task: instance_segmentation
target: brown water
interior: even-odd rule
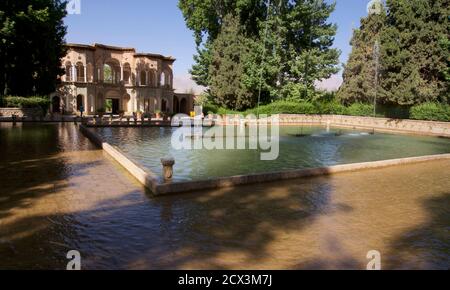
[[[364,269],[367,263],[366,254],[371,250],[381,251],[383,269],[448,269],[450,265],[450,160],[314,178],[154,198],[116,164],[91,145],[72,124],[58,125],[27,125],[14,127],[0,123],[0,225],[0,269],[65,269],[67,261],[64,257],[69,250],[80,250],[82,257],[82,268],[87,269],[340,269]]]

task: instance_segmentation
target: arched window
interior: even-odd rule
[[[85,82],[85,72],[83,63],[79,62],[76,64],[76,68],[77,82]]]
[[[163,71],[161,74],[161,86],[167,88],[171,88],[171,73],[167,71]]]
[[[123,78],[124,84],[130,84],[131,82],[131,67],[129,63],[125,63],[123,67]]]
[[[166,86],[167,88],[171,88],[172,84],[171,83],[171,75],[170,73],[166,73]]]
[[[87,66],[87,81],[89,82],[93,82],[94,74],[94,68],[92,64],[93,63],[88,63]]]
[[[161,73],[160,85],[163,87],[167,86],[166,85],[166,73],[164,72]]]
[[[145,71],[141,71],[140,74],[140,85],[144,86],[147,85],[147,72]]]
[[[72,67],[71,62],[66,62],[65,67],[65,79],[68,83],[69,82],[73,80],[72,73]]]
[[[112,67],[108,64],[104,64],[103,69],[103,81],[106,83],[113,83],[114,80],[113,71]]]
[[[149,72],[149,78],[148,76],[149,83],[148,85],[152,87],[156,86],[154,84],[155,80],[154,79],[154,71],[152,70],[150,71]]]

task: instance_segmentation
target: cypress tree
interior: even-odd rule
[[[381,58],[383,69],[381,84],[386,101],[402,105],[411,105],[426,102],[449,102],[449,96],[448,80],[445,76],[448,71],[448,48],[445,44],[448,39],[449,32],[448,30],[449,0],[387,0],[389,11],[385,28],[382,34],[382,54]]]
[[[255,104],[252,99],[252,93],[247,89],[243,83],[244,70],[244,66],[249,53],[249,40],[244,36],[239,23],[239,19],[235,16],[229,13],[224,19],[221,31],[212,46],[212,51],[211,64],[209,68],[210,77],[209,88],[215,102],[220,105],[231,109],[240,110],[248,108]]]
[[[386,11],[380,1],[376,1],[371,8],[368,16],[361,19],[361,24],[359,29],[355,29],[351,40],[352,50],[347,63],[344,67],[343,77],[344,81],[337,95],[340,100],[346,104],[357,102],[372,103],[375,96],[375,69],[376,65],[374,57],[374,48],[376,42],[380,43],[380,35],[386,20]]]

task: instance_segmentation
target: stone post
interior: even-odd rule
[[[173,176],[173,167],[175,163],[175,160],[172,158],[161,158],[161,162],[163,166],[163,176],[165,181],[169,181],[172,180]]]

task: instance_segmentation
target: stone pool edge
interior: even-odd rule
[[[360,163],[347,164],[318,168],[302,169],[265,173],[215,178],[204,180],[180,182],[168,183],[160,183],[156,174],[133,161],[123,153],[116,147],[104,142],[100,136],[81,123],[79,128],[83,135],[100,148],[129,172],[135,178],[142,184],[153,192],[154,195],[160,195],[189,192],[197,190],[215,189],[242,185],[302,178],[308,177],[325,176],[340,173],[350,172],[362,170],[382,168],[394,166],[447,159],[450,159],[450,154],[443,154],[403,158]]]

